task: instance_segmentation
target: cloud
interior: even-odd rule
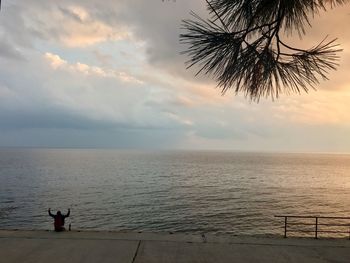
[[[45,58],[49,60],[51,65],[54,69],[56,69],[63,66],[67,65],[67,61],[66,61],[62,59],[57,55],[56,55],[48,52],[46,53],[45,54]]]
[[[74,5],[66,8],[62,7],[60,7],[60,10],[65,14],[78,22],[82,23],[87,22],[91,19],[89,14],[86,9],[85,9],[80,6],[74,6]]]
[[[131,32],[124,26],[113,27],[91,16],[87,10],[80,6],[69,6],[66,8],[61,7],[52,14],[54,23],[48,26],[50,31],[56,32],[54,37],[56,38],[65,45],[69,47],[84,47],[107,41],[116,41],[131,38]],[[45,17],[43,20],[47,21]]]
[[[350,123],[350,114],[349,116],[350,108],[349,104],[350,96],[350,85],[347,91],[337,92],[322,90],[310,94],[306,96],[294,96],[285,100],[284,101],[273,106],[272,108],[274,112],[273,116],[278,119],[292,123],[300,124],[309,126],[310,125],[342,125]]]
[[[99,63],[105,66],[110,66],[112,64],[113,56],[106,54],[101,53],[99,50],[93,50],[93,54],[94,54],[96,58]]]
[[[192,126],[194,125],[193,121],[179,116],[179,115],[172,112],[165,112],[165,113],[170,119],[174,120],[180,124],[183,125],[188,126]]]
[[[15,96],[14,92],[8,87],[6,85],[2,84],[0,84],[0,99],[5,99],[3,98],[7,99]]]
[[[259,105],[248,101],[241,95],[236,97],[230,90],[223,96],[213,80],[209,76],[194,77],[195,70],[186,70],[184,64],[186,58],[179,53],[186,47],[179,45],[178,38],[182,19],[187,18],[191,9],[207,15],[204,2],[194,0],[188,1],[164,2],[156,0],[145,1],[133,0],[107,1],[85,0],[39,1],[29,0],[25,2],[15,0],[10,2],[5,2],[0,20],[0,38],[3,44],[0,49],[0,145],[103,147],[146,147],[240,149],[246,150],[301,149],[349,149],[350,142],[345,135],[349,130],[349,80],[347,71],[349,34],[340,32],[341,24],[346,24],[342,12],[338,17],[328,16],[328,23],[336,25],[333,34],[341,36],[344,49],[339,70],[330,74],[331,81],[322,82],[318,92],[312,91],[308,94],[283,96],[278,101],[262,100]],[[301,42],[307,45],[323,37],[322,26],[329,26],[326,22],[316,22],[312,32]],[[345,141],[340,148],[339,141]],[[292,42],[301,40],[291,38]]]
[[[132,33],[126,25],[118,24],[111,25],[107,23],[90,13],[90,11],[84,7],[84,1],[75,1],[74,5],[71,1],[56,1],[50,0],[38,3],[37,1],[30,0],[24,5],[17,1],[3,7],[2,18],[3,25],[2,29],[5,29],[14,43],[26,46],[33,46],[33,39],[44,41],[50,40],[53,43],[59,43],[65,46],[73,48],[80,47],[86,47],[107,41],[118,41],[132,38]],[[9,22],[13,20],[17,23]]]
[[[47,51],[44,56],[49,62],[52,68],[56,70],[57,69],[67,70],[82,73],[86,75],[94,75],[102,77],[108,77],[117,78],[124,82],[129,82],[139,84],[143,84],[143,82],[136,78],[125,72],[108,69],[106,70],[100,67],[94,66],[90,66],[81,62],[77,62],[72,64],[63,59],[59,56],[51,53]]]
[[[2,129],[25,129],[54,129],[97,129],[104,128],[133,129],[181,129],[182,126],[191,125],[191,121],[178,115],[167,113],[168,108],[167,102],[160,99],[168,93],[160,87],[153,86],[149,87],[152,83],[147,83],[125,72],[114,69],[98,67],[79,62],[70,62],[56,54],[48,52],[40,56],[36,53],[30,55],[28,60],[16,65],[16,72],[4,64],[0,63],[0,102]],[[147,102],[156,94],[160,104],[150,106]],[[22,72],[18,79],[18,71]]]
[[[0,49],[0,59],[6,59],[21,60],[25,60],[25,58],[21,51],[17,48],[12,46],[6,39],[5,37],[0,37],[1,44]]]

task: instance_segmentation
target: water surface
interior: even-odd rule
[[[103,150],[41,149],[2,149],[0,153],[0,228],[33,229],[50,229],[52,223],[47,214],[47,208],[60,209],[64,212],[71,207],[71,218],[67,221],[76,229],[158,231],[171,231],[201,233],[266,234],[281,233],[282,221],[273,217],[276,214],[302,214],[344,216],[350,216],[350,155],[310,154],[277,154],[255,153],[205,152],[147,152]]]

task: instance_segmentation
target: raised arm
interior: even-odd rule
[[[69,217],[70,213],[70,209],[68,209],[68,213],[64,216],[66,217]]]
[[[51,212],[50,207],[48,210],[49,215],[54,218],[54,216]]]

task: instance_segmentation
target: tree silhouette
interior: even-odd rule
[[[252,100],[257,101],[262,97],[277,98],[281,92],[288,93],[306,91],[319,83],[319,79],[327,79],[328,70],[336,70],[339,49],[335,39],[329,40],[325,39],[315,46],[309,49],[302,49],[290,46],[282,40],[283,34],[291,35],[298,32],[299,36],[305,35],[305,26],[311,26],[309,18],[327,8],[345,4],[349,0],[206,0],[207,6],[211,16],[210,19],[204,19],[192,12],[193,19],[183,21],[183,28],[186,32],[180,35],[180,41],[190,46],[183,53],[189,55],[190,59],[187,62],[188,69],[197,63],[200,69],[196,74],[203,73],[212,75],[216,80],[223,93],[232,88],[236,93],[242,92]]]

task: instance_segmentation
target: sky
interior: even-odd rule
[[[321,81],[316,91],[298,94],[282,94],[279,99],[264,98],[258,103],[249,101],[243,94],[235,94],[229,91],[223,96],[210,76],[195,76],[195,69],[186,69],[185,62],[188,58],[180,53],[186,49],[179,41],[182,20],[189,18],[192,10],[206,17],[205,0],[191,0],[164,1],[158,0],[59,0],[3,0],[0,20],[0,147],[55,147],[88,148],[153,149],[175,149],[249,151],[314,152],[350,153],[350,29],[350,4],[317,14],[311,21],[312,26],[301,40],[298,36],[288,37],[289,44],[308,47],[314,46],[328,35],[329,39],[336,38],[343,50],[337,71],[330,72],[328,81]]]

